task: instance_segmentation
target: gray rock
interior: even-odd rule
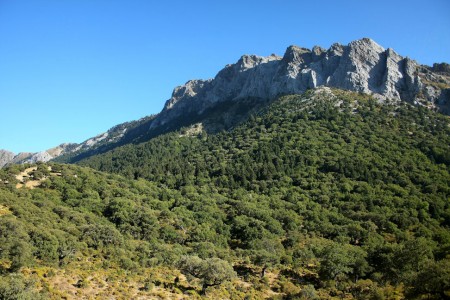
[[[42,151],[40,152],[35,153],[29,158],[22,162],[25,163],[31,163],[42,162],[46,162],[54,158],[46,151]]]
[[[14,153],[6,150],[0,149],[0,168],[4,167],[6,165],[12,161],[14,159],[15,155]]]
[[[12,152],[5,150],[0,150],[0,168],[1,168],[9,164],[25,163],[23,162],[25,162],[33,156],[33,153],[26,152],[22,152],[18,154],[17,155]]]

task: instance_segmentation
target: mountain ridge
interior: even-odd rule
[[[445,89],[441,89],[423,80],[428,73],[433,72],[433,68],[420,65],[416,62],[407,57],[402,57],[391,48],[385,49],[369,38],[365,38],[351,42],[346,46],[336,43],[327,50],[316,46],[311,50],[289,45],[283,57],[273,55],[266,57],[251,55],[244,55],[234,64],[228,65],[218,73],[214,79],[188,81],[185,85],[175,88],[171,98],[166,103],[163,110],[156,121],[151,124],[151,129],[164,124],[180,115],[195,110],[200,112],[210,106],[222,101],[237,100],[248,97],[271,98],[287,94],[298,94],[304,92],[308,89],[324,86],[371,94],[377,97],[382,101],[391,100],[399,100],[426,106],[444,113],[449,113],[449,78],[438,78],[444,82]]]
[[[114,126],[105,132],[88,139],[81,143],[63,143],[55,147],[43,151],[35,152],[20,152],[16,154],[8,150],[0,149],[0,168],[1,168],[9,164],[20,164],[27,163],[46,162],[63,155],[69,155],[73,153],[81,152],[90,150],[92,151],[104,145],[116,142],[120,140],[128,130],[132,129],[140,124],[140,123],[152,118],[154,116],[148,116],[138,120],[122,123]]]
[[[374,96],[381,102],[395,102],[402,101],[427,107],[445,114],[450,114],[450,66],[446,63],[436,63],[431,67],[419,64],[410,58],[399,55],[391,48],[384,48],[371,39],[365,38],[350,42],[347,46],[335,42],[328,50],[318,46],[308,49],[292,45],[287,48],[283,56],[271,55],[266,57],[254,55],[243,55],[236,63],[226,65],[214,78],[205,80],[198,79],[190,80],[183,85],[174,88],[171,98],[167,100],[161,112],[156,115],[117,125],[106,132],[89,139],[80,144],[63,144],[49,150],[36,153],[12,155],[6,151],[0,152],[0,167],[9,163],[17,163],[47,161],[55,158],[63,162],[73,162],[88,156],[108,151],[118,146],[128,143],[138,143],[152,138],[160,134],[204,121],[212,111],[219,117],[222,112],[229,115],[238,111],[239,103],[246,99],[253,99],[244,106],[241,120],[252,111],[252,106],[262,106],[279,96],[290,94],[301,94],[307,90],[323,86],[370,94]],[[235,106],[231,112],[227,106]]]

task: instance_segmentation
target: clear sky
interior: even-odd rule
[[[411,57],[421,63],[430,65],[434,62],[450,62],[450,0],[382,0],[374,1],[352,0],[333,1],[269,0],[188,1],[118,0],[0,0],[0,148],[15,152],[44,150],[65,142],[80,142],[105,131],[116,124],[137,119],[160,111],[174,88],[190,79],[205,79],[214,77],[226,64],[236,62],[242,54],[269,55],[273,53],[282,55],[287,47],[292,44],[309,48],[318,45],[328,49],[334,42],[345,43],[368,36],[386,48],[392,48],[402,55]]]

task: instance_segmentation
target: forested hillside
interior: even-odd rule
[[[450,125],[449,118],[405,103],[379,104],[367,95],[325,89],[280,98],[235,128],[214,134],[188,127],[137,145],[127,145],[81,161],[81,166],[52,164],[38,165],[33,178],[44,179],[35,189],[17,188],[14,176],[28,166],[15,166],[0,171],[0,265],[1,271],[0,298],[13,299],[97,297],[134,297],[238,299],[441,299],[450,297]]]

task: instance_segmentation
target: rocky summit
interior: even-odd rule
[[[370,94],[382,101],[403,101],[428,107],[446,113],[450,113],[450,75],[447,64],[436,64],[432,67],[424,66],[409,58],[400,55],[390,48],[386,49],[369,38],[364,38],[351,42],[346,46],[336,43],[327,50],[317,46],[310,49],[293,46],[288,47],[283,57],[274,55],[263,57],[252,55],[244,55],[234,64],[228,65],[216,75],[214,79],[188,81],[185,85],[175,88],[171,97],[166,103],[162,113],[151,123],[151,128],[155,128],[183,115],[194,112],[199,114],[220,102],[250,98],[272,99],[278,96],[288,94],[297,94],[321,86],[325,86]]]

